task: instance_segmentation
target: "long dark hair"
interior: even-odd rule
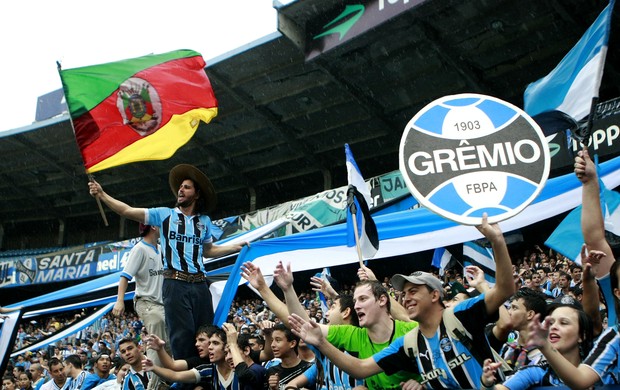
[[[547,315],[551,315],[557,308],[562,307],[569,307],[573,309],[578,314],[579,336],[582,340],[579,346],[579,351],[581,360],[585,359],[585,358],[589,353],[593,346],[594,338],[593,324],[591,319],[584,311],[577,308],[573,306],[568,305],[564,306],[560,305],[559,306],[551,308]]]

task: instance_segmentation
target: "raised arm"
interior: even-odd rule
[[[216,258],[228,255],[228,254],[237,253],[241,251],[245,245],[249,246],[249,242],[241,242],[243,243],[231,244],[224,244],[220,245],[211,243],[204,244],[203,249],[203,253],[204,257],[211,258]]]
[[[101,200],[103,202],[113,211],[119,215],[124,217],[141,223],[145,223],[146,213],[146,208],[138,208],[132,207],[123,202],[116,199],[104,192],[101,185],[93,179],[88,183],[90,195]]]
[[[539,313],[528,323],[528,335],[527,348],[538,348],[543,354],[554,371],[569,388],[588,388],[599,381],[599,376],[593,369],[583,364],[576,367],[548,342],[548,338],[550,323],[550,319],[548,316],[541,324]]]
[[[605,237],[605,232],[604,221],[600,199],[600,187],[595,165],[590,157],[586,145],[575,158],[574,169],[576,175],[582,184],[582,206],[581,227],[585,242],[589,249],[602,251],[606,254],[605,258],[601,259],[601,263],[597,272],[596,276],[600,277],[609,273],[609,270],[614,261],[614,257],[610,246]]]
[[[296,315],[289,316],[289,322],[292,331],[307,343],[315,346],[336,365],[353,377],[361,379],[382,372],[381,368],[377,365],[373,358],[359,359],[341,351],[327,341],[318,325],[312,321],[306,321]]]
[[[234,325],[227,323],[222,324],[222,329],[226,332],[227,340],[227,344],[229,347],[234,365],[235,367],[240,363],[244,362],[243,356],[242,352],[237,343],[238,333]]]
[[[288,327],[288,312],[287,305],[276,296],[266,283],[261,271],[260,268],[251,262],[245,262],[242,266],[242,277],[248,281],[252,287],[256,289],[271,311]]]
[[[144,371],[152,371],[158,376],[170,382],[194,383],[198,383],[200,380],[200,375],[198,371],[194,369],[187,370],[183,371],[176,371],[166,368],[160,367],[154,364],[152,360],[147,358],[142,361],[142,366]]]
[[[515,287],[512,275],[512,265],[508,250],[502,232],[497,224],[488,224],[487,215],[485,212],[481,225],[477,226],[478,229],[487,239],[491,243],[495,259],[496,269],[496,282],[493,288],[485,293],[485,302],[487,313],[495,313],[503,303],[514,294]]]
[[[164,347],[166,342],[156,335],[150,333],[145,339],[147,347],[156,351],[159,359],[163,367],[176,371],[187,370],[188,366],[186,360],[181,359],[175,360],[168,354]]]
[[[581,251],[581,255],[583,267],[582,285],[583,291],[583,295],[582,302],[584,311],[592,320],[594,336],[598,336],[603,331],[601,315],[599,309],[600,300],[599,297],[599,289],[595,279],[601,261],[606,255],[605,253],[597,250],[587,250],[587,246],[584,244]]]

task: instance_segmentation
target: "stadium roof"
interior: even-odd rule
[[[210,61],[206,70],[219,101],[220,113],[209,125],[202,124],[196,135],[169,160],[136,163],[99,172],[95,175],[108,193],[135,206],[169,205],[173,200],[166,180],[169,169],[179,163],[191,163],[206,171],[217,191],[219,200],[214,218],[240,214],[346,184],[346,171],[343,144],[349,143],[364,176],[369,178],[398,168],[398,146],[406,123],[423,106],[442,96],[466,92],[480,93],[497,97],[522,107],[522,94],[527,84],[547,74],[577,41],[608,2],[603,0],[495,1],[421,0],[419,5],[309,61],[304,58],[304,44],[300,38],[313,26],[342,9],[342,2],[333,0],[306,0],[278,6],[280,33],[272,34],[236,51]],[[24,226],[47,221],[100,219],[96,205],[87,190],[87,180],[68,117],[64,115],[9,132],[0,141],[0,221],[7,235],[11,229],[27,231]],[[620,54],[617,28],[612,31],[601,93],[602,100],[620,96]]]

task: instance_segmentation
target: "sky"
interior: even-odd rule
[[[21,0],[0,2],[0,87],[0,132],[20,128],[34,122],[38,97],[62,87],[55,62],[60,61],[63,69],[92,65],[181,49],[191,49],[201,53],[206,61],[277,31],[277,16],[272,0],[110,0],[96,2],[84,0]]]

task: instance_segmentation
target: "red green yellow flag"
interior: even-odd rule
[[[138,161],[168,159],[193,136],[201,120],[208,124],[217,114],[217,102],[204,69],[206,65],[200,53],[189,50],[180,50],[167,53],[147,56],[109,63],[59,71],[76,138],[87,172],[91,173],[120,165]]]

